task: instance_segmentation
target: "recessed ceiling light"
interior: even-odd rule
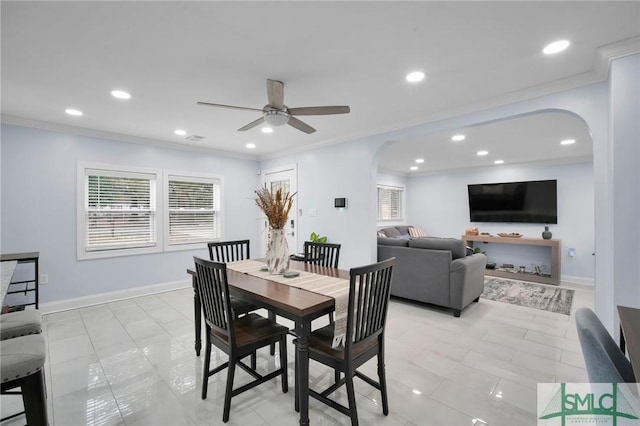
[[[504,160],[495,160],[494,163],[495,164],[497,165],[505,163],[504,162]]]
[[[66,109],[65,111],[68,115],[77,116],[81,116],[84,114],[80,111],[75,109]]]
[[[251,149],[255,149],[256,147],[257,146],[253,143],[248,143],[244,146],[246,146],[246,148]]]
[[[563,140],[559,143],[562,145],[570,145],[575,143],[576,142],[575,139],[565,139],[567,140]]]
[[[417,72],[412,72],[406,75],[406,80],[413,83],[422,81],[424,79],[425,75],[424,73],[420,71],[415,71]]]
[[[188,133],[184,130],[180,129],[176,129],[174,132],[176,135],[183,136],[187,134]]]
[[[411,166],[410,169],[411,171],[415,171],[419,169],[418,168],[417,166]]]
[[[457,135],[452,136],[451,140],[454,141],[461,141],[465,140],[465,135],[461,134],[457,134]]]
[[[485,150],[480,150],[482,151],[478,151],[477,154],[479,156],[484,156],[488,155],[489,152]]]
[[[111,95],[117,98],[122,99],[130,99],[131,97],[131,95],[127,92],[120,90],[113,90],[112,92],[111,90]]]
[[[543,49],[543,53],[549,55],[558,53],[566,49],[570,44],[571,43],[567,40],[558,40],[560,41],[556,41],[549,44]]]
[[[264,127],[260,130],[264,133],[267,133],[268,134],[273,132],[273,128],[269,127]]]
[[[417,158],[415,161],[415,163],[421,164],[419,163],[423,163],[426,161],[422,158]]]

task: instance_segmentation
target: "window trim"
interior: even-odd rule
[[[404,186],[387,185],[383,184],[376,184],[376,220],[378,224],[384,225],[388,225],[392,223],[404,223],[405,213],[406,208],[405,202],[406,194],[406,190]],[[380,207],[379,200],[379,189],[396,190],[400,192],[400,197],[399,204],[400,214],[398,218],[382,219],[379,218],[378,215]]]
[[[224,192],[224,178],[222,175],[206,173],[178,171],[174,170],[165,170],[163,174],[162,194],[163,198],[162,211],[163,215],[166,219],[162,228],[163,243],[163,250],[167,252],[198,249],[202,249],[203,242],[186,243],[178,244],[170,244],[169,237],[169,183],[170,177],[176,177],[188,179],[212,181],[216,181],[219,186],[219,198],[220,206],[218,218],[218,238],[211,241],[219,241],[223,240],[224,228],[224,207],[225,203]]]
[[[76,212],[76,230],[77,260],[95,259],[115,257],[163,252],[163,234],[157,230],[163,229],[163,214],[160,206],[164,206],[163,193],[157,189],[163,184],[163,176],[160,169],[112,165],[99,163],[83,162],[78,162],[77,167]],[[156,185],[155,194],[151,194],[152,198],[155,198],[155,223],[156,243],[151,246],[112,249],[104,250],[87,250],[85,245],[86,237],[86,224],[85,207],[88,195],[86,189],[86,183],[85,179],[87,170],[103,170],[107,173],[116,174],[120,173],[127,174],[145,174],[155,176]]]

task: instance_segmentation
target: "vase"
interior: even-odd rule
[[[284,229],[270,229],[269,234],[267,250],[267,266],[270,274],[282,274],[288,270],[290,263],[289,250]]]
[[[547,226],[545,226],[545,230],[542,233],[542,238],[548,240],[552,238],[552,234],[549,230],[549,227]]]

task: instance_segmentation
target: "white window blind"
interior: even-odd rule
[[[378,186],[378,215],[377,219],[381,221],[384,220],[402,220],[402,188]]]
[[[219,200],[220,184],[217,179],[168,175],[168,245],[188,244],[211,241],[219,239]]]
[[[152,174],[124,172],[105,170],[85,169],[85,178],[85,251],[89,252],[146,247],[156,246],[156,176]]]

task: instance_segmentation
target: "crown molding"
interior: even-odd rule
[[[235,152],[175,143],[128,135],[93,129],[43,121],[2,114],[0,120],[4,124],[33,128],[55,132],[72,134],[82,136],[98,138],[130,143],[156,146],[162,148],[209,154],[224,157],[245,160],[259,161],[256,155],[233,153]]]

